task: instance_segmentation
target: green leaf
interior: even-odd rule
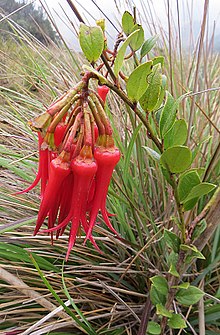
[[[154,161],[157,161],[157,163],[160,159],[161,155],[151,148],[146,146],[143,146],[143,147],[151,157],[152,159],[153,157]]]
[[[216,185],[207,182],[203,182],[193,187],[186,198],[184,199],[184,203],[190,200],[195,198],[200,197],[207,194],[216,188]]]
[[[205,230],[207,227],[207,223],[205,219],[204,219],[198,223],[195,228],[193,232],[192,239],[193,240],[194,240],[200,236]]]
[[[201,168],[192,168],[191,171],[196,171],[198,174],[200,178],[204,175],[205,169],[204,167],[199,167]]]
[[[201,182],[200,178],[204,173],[204,168],[194,168],[182,174],[179,181],[178,187],[178,191],[179,197],[181,202],[183,202],[183,207],[185,211],[191,210],[196,204],[198,202],[199,198],[200,197],[196,197],[189,200],[186,200],[186,196],[187,197],[194,186],[201,184]]]
[[[127,11],[125,11],[122,17],[122,26],[123,30],[127,36],[128,35],[131,33],[132,33],[135,23],[134,25],[134,19],[132,15]]]
[[[172,263],[171,262],[170,267],[168,272],[174,276],[176,277],[180,277],[180,276],[177,270],[175,265]]]
[[[156,307],[156,314],[164,316],[170,318],[172,317],[172,313],[166,309],[163,305],[159,304],[157,304]]]
[[[156,275],[158,276],[155,276],[151,278],[150,279],[153,285],[161,294],[166,296],[168,292],[168,285],[167,281],[164,277],[160,276]]]
[[[182,315],[177,314],[173,314],[171,318],[168,321],[168,326],[171,328],[175,329],[179,329],[186,328],[187,326],[185,320],[180,316]]]
[[[177,190],[180,202],[183,202],[189,194],[193,187],[201,183],[201,181],[197,171],[193,170],[185,172],[183,175],[180,176]]]
[[[142,108],[146,111],[153,111],[156,105],[157,105],[158,99],[160,95],[161,87],[162,83],[161,66],[159,63],[158,65],[157,65],[153,67],[153,71],[148,77],[148,85],[147,89],[140,99],[140,104]]]
[[[164,57],[162,56],[158,56],[156,57],[155,57],[152,59],[153,63],[154,66],[158,64],[161,64],[162,67],[164,64]]]
[[[160,335],[161,331],[161,328],[159,324],[155,322],[151,321],[149,321],[148,324],[147,329],[147,333],[154,335]]]
[[[179,251],[179,247],[181,243],[181,241],[179,237],[175,234],[166,229],[164,229],[164,238],[165,240],[167,245],[176,253],[180,252]]]
[[[80,26],[79,35],[79,39],[80,45],[82,50],[89,62],[96,62],[101,55],[104,47],[104,36],[102,30],[99,26],[91,27],[81,23]]]
[[[166,85],[167,81],[167,77],[164,75],[161,76],[162,82],[161,87],[160,94],[158,98],[158,100],[156,106],[154,108],[155,110],[159,109],[163,101],[165,94]]]
[[[159,36],[158,35],[154,35],[156,36],[153,36],[146,40],[142,46],[141,51],[140,53],[141,59],[153,48],[157,41]]]
[[[158,304],[162,304],[163,306],[166,302],[166,296],[160,293],[162,292],[158,291],[154,285],[151,285],[150,292],[150,298],[152,303],[156,306]]]
[[[173,146],[175,147],[168,148],[161,156],[160,161],[163,166],[171,172],[174,173],[179,173],[185,171],[191,164],[192,155],[190,150],[188,147],[184,146]]]
[[[190,245],[181,244],[180,247],[180,249],[187,252],[188,254],[186,258],[186,263],[190,263],[192,259],[197,258],[201,259],[205,259],[204,255],[195,247],[197,246],[192,245],[188,246]]]
[[[172,286],[175,288],[177,288],[188,289],[190,285],[188,282],[183,282],[185,283],[181,283],[181,284],[177,286]]]
[[[137,31],[132,32],[126,39],[123,43],[118,51],[117,55],[115,59],[114,66],[114,73],[117,77],[123,63],[124,58],[126,50],[129,45],[129,44],[135,37],[138,34],[139,30],[135,30]]]
[[[197,203],[199,199],[198,197],[196,198],[194,198],[188,201],[186,201],[183,205],[184,212],[185,211],[187,211],[192,209]]]
[[[181,304],[188,306],[192,305],[196,303],[203,297],[204,293],[203,291],[196,287],[190,285],[188,289],[179,289],[176,294],[176,300]]]
[[[176,118],[177,106],[178,106],[177,102],[168,91],[165,104],[161,112],[159,124],[161,138],[164,138],[164,135],[170,130],[174,123]]]
[[[138,29],[138,34],[135,35],[135,39],[134,37],[130,42],[130,45],[133,50],[136,51],[141,47],[144,41],[144,31],[141,25],[140,24],[136,24],[133,28],[133,31],[137,31]]]
[[[173,250],[168,257],[168,259],[169,271],[167,271],[173,275],[173,276],[178,277],[180,276],[178,272],[177,273],[176,265],[178,261],[178,253],[175,253]]]
[[[127,90],[128,97],[133,101],[138,101],[146,90],[148,86],[147,77],[150,73],[152,68],[152,61],[150,61],[145,63],[138,66],[131,74],[128,79],[126,88]]]
[[[177,145],[182,145],[186,142],[187,136],[187,124],[185,120],[184,119],[180,119],[175,121],[172,127],[166,134],[164,137],[164,147],[166,150],[169,146],[170,147]]]

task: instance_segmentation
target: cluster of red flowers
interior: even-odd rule
[[[56,231],[56,238],[63,234],[66,227],[71,222],[69,237],[69,242],[66,260],[68,259],[71,250],[75,242],[77,234],[82,227],[86,234],[85,243],[88,238],[99,251],[98,246],[92,236],[92,232],[97,216],[100,210],[106,225],[117,235],[109,219],[110,214],[106,211],[106,200],[109,185],[113,171],[120,158],[120,151],[115,147],[109,120],[104,109],[105,100],[109,89],[105,86],[98,86],[98,93],[89,89],[85,82],[81,82],[58,99],[42,114],[30,122],[32,129],[38,132],[39,146],[39,163],[38,172],[34,181],[28,188],[18,193],[28,192],[41,182],[41,202],[34,235],[38,233],[44,221],[48,216],[48,229],[42,231],[50,234],[53,243],[53,232]]]

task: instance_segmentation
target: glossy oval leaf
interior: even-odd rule
[[[150,280],[155,288],[160,291],[161,294],[166,296],[168,292],[168,285],[167,281],[164,277],[157,275],[151,278],[150,279]]]
[[[166,101],[161,113],[159,124],[161,138],[164,138],[164,135],[170,130],[174,123],[176,118],[177,106],[177,102],[169,92],[167,92]]]
[[[138,34],[135,35],[135,38],[132,39],[130,43],[131,48],[135,51],[137,51],[142,45],[144,41],[144,31],[141,25],[140,24],[136,24],[133,28],[133,32],[134,31],[138,30]]]
[[[192,156],[191,152],[189,148],[185,146],[176,146],[169,148],[166,151],[165,150],[161,156],[160,161],[163,166],[171,172],[174,173],[179,173],[185,171],[191,164]]]
[[[152,59],[153,63],[153,65],[161,64],[162,67],[164,64],[164,57],[162,56],[158,56]]]
[[[199,199],[198,197],[196,198],[194,198],[188,201],[184,202],[183,207],[184,211],[187,211],[192,209],[197,203]]]
[[[141,60],[144,56],[146,56],[147,53],[149,53],[149,51],[153,48],[157,41],[159,36],[158,35],[154,35],[156,36],[153,36],[146,40],[142,46],[140,56],[141,56]]]
[[[123,30],[127,36],[128,35],[131,33],[132,33],[134,26],[135,25],[133,16],[127,11],[125,11],[122,17],[122,26]]]
[[[134,102],[140,101],[139,100],[146,90],[148,86],[147,77],[151,72],[152,70],[152,61],[150,61],[145,63],[138,66],[131,74],[128,79],[126,88],[127,90],[128,97]]]
[[[166,229],[164,229],[164,238],[166,242],[167,245],[176,253],[180,252],[179,251],[179,247],[181,243],[181,241],[179,237],[174,233]]]
[[[188,264],[190,263],[192,259],[197,259],[195,258],[201,259],[205,259],[204,255],[198,250],[196,246],[192,245],[188,246],[190,245],[181,244],[180,249],[185,251],[187,255],[186,256],[185,260],[186,264]]]
[[[180,119],[175,121],[173,127],[168,131],[164,137],[164,147],[166,150],[169,146],[170,147],[177,145],[181,145],[185,144],[187,137],[187,124],[185,120],[184,119]]]
[[[177,190],[178,192],[179,199],[181,203],[186,199],[193,187],[201,183],[201,181],[197,171],[189,171],[180,176],[180,177]]]
[[[180,314],[173,314],[171,318],[168,321],[168,326],[173,329],[182,329],[187,327],[186,323],[183,318],[182,318]]]
[[[140,104],[143,109],[150,112],[154,110],[154,109],[157,104],[160,94],[162,82],[161,67],[160,63],[154,67],[153,66],[153,71],[148,77],[148,87],[144,94],[142,96],[140,100]]]
[[[172,313],[168,310],[161,304],[157,304],[156,307],[156,314],[159,315],[160,315],[170,318],[172,317]]]
[[[99,26],[94,27],[90,27],[86,25],[81,23],[80,25],[79,34],[79,40],[81,48],[84,54],[88,60],[90,62],[96,62],[101,55],[104,47],[104,36],[102,30]]]
[[[161,293],[159,289],[158,291],[154,285],[152,285],[150,289],[150,297],[151,301],[153,304],[154,305],[160,304],[164,305],[166,302],[166,296],[162,294]]]
[[[184,199],[184,203],[195,198],[200,197],[209,193],[216,188],[216,185],[207,182],[203,182],[193,187],[186,198]]]
[[[180,277],[180,275],[177,271],[175,264],[171,263],[168,271],[169,273],[176,277]]]
[[[196,287],[190,285],[188,289],[179,289],[176,294],[176,300],[181,304],[188,306],[192,305],[196,303],[203,297],[204,293],[203,291]]]
[[[149,321],[148,323],[147,330],[147,334],[150,333],[148,334],[155,335],[160,335],[161,333],[161,328],[159,324],[153,321]]]
[[[192,235],[192,240],[194,240],[200,236],[205,230],[207,227],[207,223],[205,219],[204,219],[198,223],[195,228]]]
[[[139,30],[135,30],[137,31],[132,32],[126,39],[123,43],[118,51],[117,55],[115,59],[114,66],[114,73],[117,77],[123,63],[124,58],[126,50],[129,45],[129,44],[135,37],[138,34]]]

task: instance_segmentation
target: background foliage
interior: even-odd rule
[[[37,39],[44,44],[48,44],[51,42],[58,42],[58,37],[42,7],[36,8],[33,2],[28,4],[26,0],[19,1],[13,0],[7,1],[9,0],[0,0],[0,14],[11,17],[9,15],[13,13],[12,19],[14,23],[18,24],[19,26],[23,28]],[[1,32],[1,37],[5,42],[9,36],[8,31],[12,32],[13,30],[11,24],[6,20],[1,22],[0,26]],[[19,8],[24,7],[21,9]]]

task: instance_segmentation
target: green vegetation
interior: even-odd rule
[[[0,0],[0,14],[1,20],[4,16],[8,16],[9,20],[4,20],[0,23],[1,35],[1,39],[7,40],[9,36],[8,31],[13,32],[11,20],[16,24],[23,28],[25,31],[30,33],[42,43],[47,45],[53,42],[58,42],[58,37],[49,20],[46,16],[44,11],[42,7],[36,8],[33,2],[29,3],[25,0],[20,1],[12,0]]]

